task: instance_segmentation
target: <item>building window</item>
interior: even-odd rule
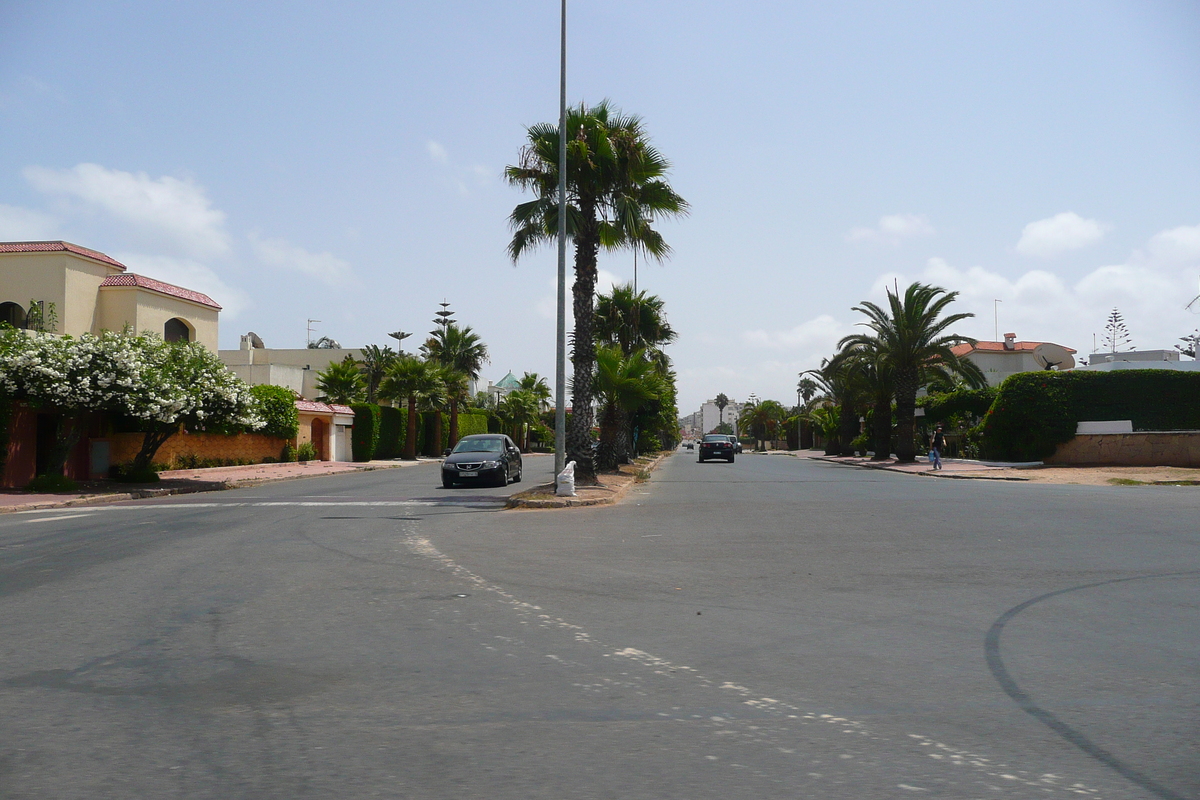
[[[17,303],[9,302],[0,303],[0,323],[5,323],[15,328],[22,329],[26,328],[26,313],[23,307]]]
[[[187,342],[191,341],[191,330],[187,323],[178,318],[172,318],[165,323],[164,330],[164,339],[168,342]]]

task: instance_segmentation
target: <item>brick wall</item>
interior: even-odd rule
[[[209,459],[247,460],[260,463],[265,457],[278,459],[287,440],[251,433],[228,436],[217,434],[196,434],[178,433],[163,444],[153,459],[155,463],[169,463],[173,457],[189,455]],[[123,433],[106,437],[111,443],[111,463],[118,464],[131,462],[141,446],[142,435],[138,433]]]
[[[1057,447],[1056,452],[1044,462],[1049,464],[1200,467],[1200,431],[1181,431],[1177,432],[1150,432],[1119,434],[1082,434]]]

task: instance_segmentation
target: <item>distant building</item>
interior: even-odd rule
[[[731,400],[721,411],[714,400],[704,402],[698,411],[680,418],[679,422],[681,429],[685,431],[690,435],[700,436],[712,432],[723,422],[729,424],[733,430],[737,431],[737,420],[746,404]]]
[[[979,341],[974,344],[964,343],[952,347],[952,352],[957,356],[971,361],[982,371],[991,387],[999,386],[1010,375],[1052,368],[1065,370],[1074,367],[1074,349],[1047,342],[1016,340],[1015,333],[1005,333],[1003,342]]]
[[[317,387],[318,373],[327,370],[331,364],[344,360],[348,354],[358,360],[362,360],[363,354],[361,349],[308,348],[286,349],[273,349],[255,346],[248,334],[242,338],[240,348],[236,350],[219,350],[218,356],[228,369],[244,381],[252,385],[268,384],[286,387],[307,400],[315,401],[320,393]]]
[[[27,318],[30,301],[36,302],[47,317],[52,308],[58,320],[54,333],[77,336],[129,328],[138,333],[149,331],[161,335],[168,341],[198,342],[214,352],[218,346],[218,317],[221,307],[208,296],[198,292],[127,271],[126,266],[103,253],[63,241],[0,242],[0,321],[25,329],[30,322]]]
[[[1168,369],[1182,371],[1200,371],[1200,360],[1181,361],[1179,352],[1175,350],[1146,350],[1109,353],[1094,353],[1089,356],[1087,365],[1077,369],[1088,371],[1108,371],[1128,369]]]

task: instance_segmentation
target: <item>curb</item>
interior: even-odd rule
[[[940,474],[945,471],[916,471],[897,469],[890,465],[866,463],[853,463],[837,460],[833,457],[815,456],[809,456],[813,460],[819,460],[837,465],[860,468],[889,471],[898,474],[932,478],[955,480],[979,480],[1002,481],[1029,482],[1029,478],[1010,476],[999,476],[956,474]]]
[[[358,473],[398,468],[406,464],[397,464],[393,466],[376,465],[360,467],[354,469],[308,475],[303,474],[286,476],[214,481],[190,486],[139,489],[128,491],[91,495],[55,501],[12,506],[0,506],[0,514],[94,505],[103,505],[118,502],[181,495],[221,491],[258,486],[263,484]]]
[[[625,483],[613,489],[603,489],[612,493],[608,497],[582,497],[534,496],[538,489],[554,487],[554,483],[542,484],[509,497],[505,509],[549,509],[609,505],[613,505],[620,501],[633,485],[639,481],[632,474]],[[669,456],[674,454],[674,451],[661,454],[642,468],[651,473]],[[594,490],[596,487],[585,487]]]

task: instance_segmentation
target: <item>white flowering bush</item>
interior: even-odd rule
[[[30,334],[12,329],[0,331],[0,389],[14,398],[63,415],[49,473],[61,474],[66,458],[94,414],[106,412],[129,420],[144,433],[143,444],[135,460],[134,469],[147,469],[160,446],[182,427],[190,431],[222,431],[255,430],[262,427],[248,385],[226,370],[216,355],[198,343],[168,343],[153,334],[132,335],[130,331],[86,334],[77,338]]]

